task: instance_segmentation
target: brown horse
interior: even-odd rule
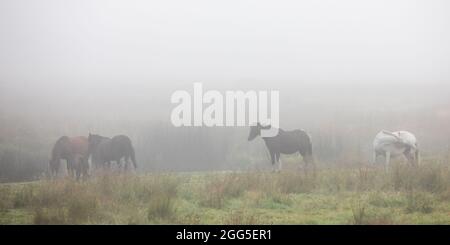
[[[87,138],[83,136],[74,137],[62,136],[56,142],[52,150],[52,154],[51,159],[49,163],[49,168],[53,177],[56,176],[59,168],[61,159],[66,160],[67,164],[67,168],[69,175],[73,176],[76,174],[77,181],[82,173],[84,179],[88,176],[88,170],[89,166],[88,161],[88,148],[89,144]]]

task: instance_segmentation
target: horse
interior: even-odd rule
[[[312,153],[312,147],[311,138],[304,130],[299,130],[285,131],[281,129],[278,129],[278,135],[271,137],[262,137],[268,150],[269,151],[272,165],[274,168],[275,163],[279,163],[278,167],[278,171],[280,171],[282,167],[282,164],[280,160],[280,154],[294,154],[298,152],[302,156],[305,163],[305,167],[304,170],[306,175],[308,164],[312,164],[315,172],[315,165]],[[261,130],[267,130],[271,128],[271,125],[263,126],[259,123],[257,123],[256,126],[250,126],[250,132],[248,137],[248,141],[252,141],[254,139],[258,136],[261,136]]]
[[[404,155],[407,159],[410,165],[415,166],[419,164],[420,160],[418,144],[416,137],[411,133],[407,131],[401,131],[393,132],[382,130],[375,137],[373,144],[373,164],[377,163],[377,158],[381,155],[385,157],[385,166],[389,166],[391,158],[401,155]]]
[[[83,136],[74,137],[62,136],[56,142],[53,147],[49,164],[50,174],[52,177],[56,177],[60,166],[60,159],[66,160],[67,164],[67,169],[70,176],[74,176],[76,173],[76,178],[78,181],[82,174],[85,179],[88,175],[88,170],[89,166],[88,161],[88,139]]]
[[[89,133],[88,139],[89,145],[89,155],[92,155],[92,162],[96,167],[103,166],[107,163],[109,167],[112,161],[116,161],[120,168],[121,160],[123,157],[125,161],[124,169],[128,168],[127,167],[127,163],[131,160],[135,169],[137,168],[137,164],[135,158],[135,152],[133,147],[131,141],[128,136],[122,135],[118,135],[111,138]]]

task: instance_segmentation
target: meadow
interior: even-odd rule
[[[351,224],[364,225],[399,224],[450,224],[450,171],[448,163],[429,160],[424,160],[420,167],[414,168],[396,161],[387,172],[383,167],[363,166],[319,167],[315,175],[311,174],[305,175],[303,171],[298,171],[298,166],[288,159],[284,171],[277,173],[266,171],[168,173],[132,174],[104,173],[96,175],[85,181],[78,182],[66,177],[55,180],[44,179],[32,182],[0,184],[0,224]]]

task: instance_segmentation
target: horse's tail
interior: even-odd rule
[[[308,133],[304,132],[306,137],[306,143],[304,153],[305,151],[305,157],[306,155],[307,159],[310,163],[314,163],[313,150],[312,141],[311,137]]]
[[[311,136],[307,133],[306,132],[307,139],[306,156],[305,163],[307,164],[311,164],[313,168],[313,175],[315,179],[316,173],[316,165],[313,153],[313,149],[312,140]]]

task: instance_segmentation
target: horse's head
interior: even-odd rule
[[[261,131],[261,124],[259,123],[257,123],[257,125],[250,126],[250,132],[248,137],[248,141],[252,141],[254,139],[258,136],[260,135]]]
[[[254,126],[250,126],[250,132],[248,137],[248,141],[251,141],[256,138],[256,137],[261,135],[261,129],[270,129],[271,127],[270,125],[266,126],[262,126],[259,122],[255,125]]]

